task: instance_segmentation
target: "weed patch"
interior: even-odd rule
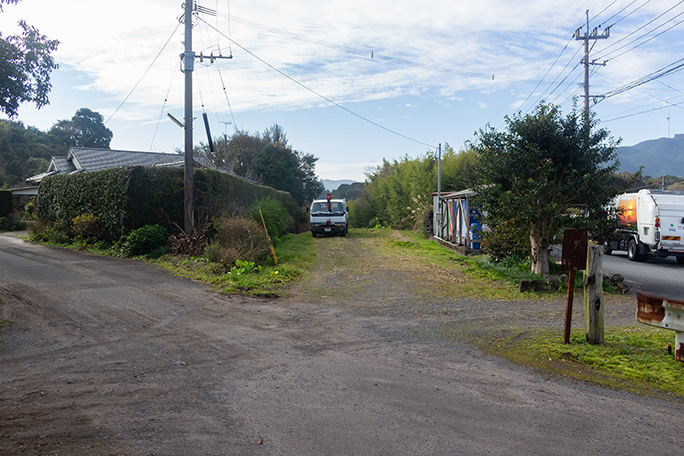
[[[674,339],[671,331],[643,327],[621,327],[607,329],[605,333],[605,343],[601,345],[592,345],[586,342],[584,332],[574,330],[569,344],[562,344],[562,335],[555,331],[543,329],[531,330],[500,328],[475,331],[471,329],[443,328],[434,331],[433,335],[441,338],[465,340],[481,349],[516,363],[567,376],[580,380],[650,396],[674,396],[684,400],[684,383],[681,379],[684,372],[684,365],[674,359],[668,350]]]

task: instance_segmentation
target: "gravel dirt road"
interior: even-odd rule
[[[16,323],[0,334],[0,455],[474,455],[679,454],[684,405],[609,390],[532,371],[486,355],[462,343],[429,338],[430,329],[445,324],[475,327],[486,325],[562,325],[562,303],[546,300],[537,302],[488,299],[470,300],[463,291],[467,279],[393,257],[374,256],[371,239],[351,237],[315,239],[320,252],[315,271],[290,290],[287,298],[270,300],[220,295],[200,284],[173,276],[149,264],[24,243],[18,239],[0,236],[0,318]],[[607,319],[633,321],[632,300],[618,298],[607,304]],[[439,293],[431,285],[442,284]]]

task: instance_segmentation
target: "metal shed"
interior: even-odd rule
[[[467,189],[461,191],[441,194],[433,193],[434,208],[433,235],[437,240],[465,254],[472,254],[479,253],[481,245],[480,222],[481,215],[479,210],[470,205],[470,198],[476,193],[472,190]]]

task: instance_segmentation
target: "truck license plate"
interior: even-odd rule
[[[325,230],[324,228],[325,232],[331,232],[331,228],[325,228]]]

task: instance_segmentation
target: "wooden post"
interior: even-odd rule
[[[585,269],[587,261],[588,248],[587,250],[588,240],[587,229],[564,229],[562,255],[561,262],[563,270],[569,271],[568,288],[564,333],[564,343],[569,345],[570,339],[573,302],[576,271]]]
[[[603,280],[602,271],[603,246],[599,245],[590,245],[587,260],[587,267],[584,274],[584,309],[586,340],[591,344],[603,344],[604,340],[604,321],[603,298],[602,284]]]
[[[564,344],[570,344],[571,326],[572,320],[573,302],[575,283],[576,270],[577,269],[573,268],[569,270],[568,286],[564,330]]]

